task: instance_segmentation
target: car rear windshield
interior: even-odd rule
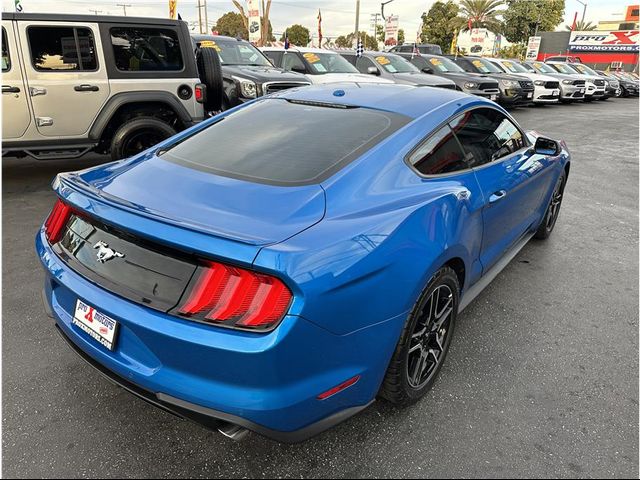
[[[276,98],[261,100],[236,111],[160,154],[161,158],[189,167],[225,176],[263,183],[292,186],[319,183],[380,142],[409,121],[406,116],[365,108],[355,108],[310,102],[300,102]]]

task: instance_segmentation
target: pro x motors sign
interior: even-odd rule
[[[582,52],[605,52],[628,53],[639,53],[640,30],[624,30],[622,31],[580,31],[572,32],[570,38],[568,48],[569,52],[577,53]]]

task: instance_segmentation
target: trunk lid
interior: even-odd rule
[[[148,155],[141,158],[100,166],[79,172],[60,174],[60,182],[113,207],[159,222],[257,247],[280,242],[296,234],[321,220],[324,215],[325,205],[324,190],[318,185],[280,186],[257,183],[225,177],[168,162],[154,155]]]

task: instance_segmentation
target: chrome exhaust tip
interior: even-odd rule
[[[218,427],[218,431],[223,435],[235,441],[240,441],[246,437],[249,432],[247,429],[238,425],[226,422],[225,422],[220,426]]]

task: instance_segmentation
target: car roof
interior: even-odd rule
[[[244,39],[240,38],[236,38],[228,36],[219,35],[205,34],[191,34],[192,38],[197,41],[208,40],[224,40],[233,41],[244,42],[248,43],[248,41]]]
[[[299,89],[284,90],[271,96],[277,98],[284,98],[290,100],[302,101],[376,109],[416,118],[453,102],[461,106],[469,103],[481,101],[485,102],[490,106],[496,103],[450,89],[396,84],[359,83],[346,82],[311,86]]]
[[[338,52],[331,50],[316,48],[312,48],[291,46],[288,50],[297,52],[306,53],[321,53],[340,54]],[[261,50],[266,51],[285,51],[284,47],[261,47]]]
[[[143,25],[173,25],[187,23],[182,20],[178,20],[158,17],[143,17],[125,16],[103,15],[62,14],[52,13],[35,13],[13,12],[2,12],[2,20],[30,21],[46,21],[51,22],[55,21],[66,22],[113,23],[123,23]]]

